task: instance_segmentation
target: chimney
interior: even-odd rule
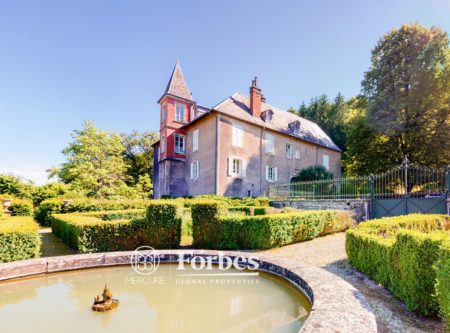
[[[261,107],[262,97],[261,90],[257,85],[257,77],[255,77],[250,88],[250,111],[252,115],[256,117],[260,117],[261,115]]]

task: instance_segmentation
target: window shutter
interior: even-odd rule
[[[199,178],[200,174],[200,163],[201,162],[197,161],[197,180]]]
[[[228,158],[227,161],[228,166],[227,170],[228,172],[227,171],[228,176],[232,176],[233,160],[232,158]]]
[[[269,167],[270,166],[266,165],[266,178],[267,182],[269,179]]]
[[[199,130],[197,129],[193,131],[193,149],[192,149],[194,152],[198,150],[198,146],[199,142],[198,143],[199,135]]]
[[[274,167],[274,181],[277,181],[277,167]]]
[[[247,164],[245,160],[242,160],[242,177],[246,177],[246,174]]]
[[[191,163],[190,168],[190,178],[193,179],[194,177],[193,170],[194,172],[194,163]]]

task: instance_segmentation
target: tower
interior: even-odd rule
[[[164,195],[179,196],[186,195],[185,169],[186,149],[186,130],[182,127],[194,118],[196,104],[192,97],[179,64],[177,61],[164,93],[158,102],[160,106],[160,133],[158,178],[159,188],[159,196]]]

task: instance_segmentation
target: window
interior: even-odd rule
[[[161,154],[164,153],[165,153],[166,147],[166,141],[165,136],[162,136],[161,139],[161,146],[160,150]]]
[[[198,150],[199,144],[198,140],[199,136],[199,130],[197,129],[193,131],[193,144],[192,151],[194,152]]]
[[[247,197],[253,197],[253,191],[251,190],[247,190]]]
[[[161,120],[162,122],[166,121],[167,117],[167,105],[165,104],[162,105],[161,114]]]
[[[195,161],[191,163],[191,179],[193,179],[194,180],[199,178],[199,161]]]
[[[184,122],[185,120],[185,105],[181,104],[176,104],[175,120],[179,122]]]
[[[235,157],[232,157],[228,158],[228,176],[237,177],[246,177],[246,161],[240,158]]]
[[[191,106],[190,111],[190,121],[193,121],[195,117],[195,110],[193,106]]]
[[[185,137],[181,135],[177,134],[175,134],[175,138],[174,143],[175,147],[175,153],[180,154],[184,154],[185,152]]]
[[[274,154],[274,135],[268,133],[267,132],[265,136],[266,140],[266,153],[273,154]]]
[[[243,147],[243,128],[241,125],[237,124],[233,124],[232,131],[232,145],[234,146]]]
[[[277,180],[277,167],[271,166],[266,166],[266,180],[270,182],[276,182]]]
[[[293,155],[293,148],[291,144],[286,144],[285,153],[286,151],[286,157],[290,159],[292,159]]]
[[[301,151],[297,150],[295,152],[295,159],[299,160],[300,158],[300,152]]]
[[[327,169],[325,170],[329,170],[329,156],[324,154],[323,157],[323,166]]]

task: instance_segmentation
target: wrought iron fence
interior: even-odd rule
[[[310,200],[321,199],[354,199],[375,198],[418,197],[423,197],[427,198],[447,196],[450,190],[450,168],[440,169],[431,168],[409,163],[406,157],[402,164],[385,173],[360,177],[334,179],[293,183],[271,186],[269,189],[269,197],[276,199],[306,199]]]

